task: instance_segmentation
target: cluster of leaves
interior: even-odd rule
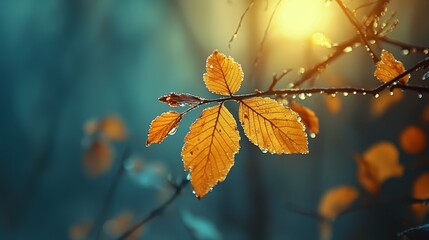
[[[383,183],[389,179],[403,177],[406,168],[399,161],[400,152],[395,144],[389,141],[380,141],[369,147],[364,153],[355,155],[357,167],[357,179],[365,191],[375,198],[379,196]],[[330,239],[332,228],[331,222],[338,217],[350,211],[356,210],[369,204],[369,200],[362,200],[362,204],[358,205],[356,201],[360,195],[364,195],[356,187],[345,185],[341,185],[328,190],[322,197],[319,203],[318,213],[322,219],[320,226],[320,231],[321,239]],[[410,209],[414,215],[417,221],[423,221],[429,209],[426,204],[420,204],[429,200],[429,172],[422,172],[414,181],[410,198],[410,201],[415,204],[410,205]],[[398,139],[399,145],[404,153],[418,156],[424,154],[427,147],[426,134],[422,127],[415,125],[411,125],[404,128],[399,135]],[[429,108],[429,105],[422,115],[423,124],[429,122],[426,115]]]
[[[251,142],[260,148],[262,152],[269,152],[273,154],[308,153],[307,137],[304,125],[295,111],[282,105],[273,99],[264,97],[234,98],[233,94],[238,91],[243,80],[243,72],[240,65],[231,58],[215,50],[207,59],[206,72],[203,77],[206,86],[210,92],[230,97],[225,98],[214,106],[205,109],[197,120],[191,125],[189,133],[185,136],[185,143],[182,150],[182,156],[185,170],[190,171],[191,182],[197,197],[201,198],[211,190],[217,183],[224,180],[234,163],[234,156],[239,150],[239,142],[240,138],[235,119],[223,103],[228,100],[239,102],[239,119],[245,134]],[[181,119],[187,111],[180,113],[171,111],[162,114],[152,121],[148,135],[147,145],[154,143],[160,143],[170,132],[175,132]],[[173,107],[183,105],[198,106],[209,101],[194,96],[173,93],[159,99]],[[296,105],[295,109],[311,117],[314,113],[306,111],[304,107]],[[313,127],[314,132],[318,132],[317,128]]]
[[[127,138],[127,130],[121,119],[115,115],[110,115],[98,121],[96,120],[90,120],[85,125],[85,130],[86,136],[84,142],[85,151],[83,159],[84,166],[89,176],[97,176],[109,170],[113,161],[113,153],[112,142],[123,141]]]

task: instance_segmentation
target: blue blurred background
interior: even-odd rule
[[[232,56],[242,65],[246,76],[240,93],[252,92],[255,88],[264,89],[270,84],[272,73],[289,68],[295,69],[278,87],[284,87],[299,78],[298,69],[310,67],[332,51],[311,45],[310,37],[313,32],[323,32],[335,42],[341,42],[356,33],[334,2],[327,6],[319,0],[307,4],[322,5],[315,19],[304,18],[303,23],[314,21],[309,25],[292,29],[285,21],[293,22],[292,26],[302,26],[281,9],[276,14],[257,67],[252,65],[276,1],[257,1],[246,17],[238,35],[229,49],[228,43],[249,1],[227,0],[208,1],[126,0],[121,1],[45,0],[0,1],[0,103],[1,107],[0,168],[0,239],[94,239],[94,230],[87,234],[83,223],[95,221],[119,166],[119,159],[125,147],[146,166],[151,166],[157,170],[137,176],[127,172],[121,180],[106,215],[107,221],[128,212],[131,223],[135,223],[172,194],[162,179],[169,177],[174,180],[186,176],[180,156],[184,135],[201,110],[189,114],[180,124],[179,131],[159,145],[144,147],[150,120],[170,108],[158,102],[157,98],[170,92],[189,93],[208,98],[215,97],[205,89],[202,79],[206,57],[215,49]],[[405,126],[420,123],[420,116],[427,103],[427,95],[418,100],[416,93],[408,92],[403,100],[380,116],[371,114],[371,96],[341,97],[341,110],[335,114],[330,113],[325,105],[325,96],[314,96],[300,102],[314,110],[320,119],[320,135],[309,140],[310,154],[296,156],[263,154],[241,134],[241,148],[234,165],[226,180],[201,200],[195,199],[190,185],[165,213],[143,227],[139,239],[193,239],[191,227],[196,226],[207,235],[205,239],[319,239],[318,220],[289,209],[288,202],[310,212],[316,210],[321,196],[329,188],[341,185],[350,185],[362,190],[356,178],[356,166],[353,155],[364,151],[375,142],[386,139],[398,145],[398,136]],[[334,223],[333,239],[392,239],[396,234],[414,223],[407,207],[402,206],[393,208],[383,207],[364,209],[345,215]],[[112,114],[119,116],[127,127],[127,140],[113,143],[113,163],[109,170],[98,176],[88,176],[82,159],[88,138],[84,130],[85,123],[92,119],[101,119]],[[373,87],[379,84],[371,77],[375,66],[362,48],[358,48],[330,66],[317,82],[319,86],[345,85]],[[396,11],[400,23],[390,38],[429,47],[428,19],[429,2],[422,0],[393,1],[388,12]],[[402,177],[389,180],[381,192],[389,199],[410,195],[412,181],[421,170],[409,171]],[[420,53],[402,56],[398,47],[383,45],[409,67],[426,56]],[[109,222],[103,226],[102,239],[112,239],[128,227]],[[400,161],[407,167],[419,157],[400,152]],[[352,8],[367,1],[348,1]],[[228,108],[236,115],[237,106],[229,103]],[[416,74],[415,84],[421,76]]]

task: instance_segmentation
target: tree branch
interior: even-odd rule
[[[188,185],[189,181],[190,180],[186,177],[182,179],[180,183],[174,186],[175,191],[174,192],[169,199],[158,207],[154,209],[143,219],[135,225],[121,235],[118,239],[119,240],[124,240],[126,239],[134,232],[139,228],[143,226],[143,225],[162,213],[180,194],[183,189]]]

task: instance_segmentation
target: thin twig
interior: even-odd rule
[[[256,58],[255,59],[253,65],[256,66],[257,66],[260,56],[262,53],[265,44],[266,38],[267,40],[269,30],[271,26],[272,21],[277,10],[279,6],[282,1],[283,0],[279,0],[276,5],[271,15],[267,26],[265,30],[263,38],[260,43]]]
[[[401,47],[401,48],[410,50],[410,52],[420,52],[426,55],[429,54],[429,48],[425,47],[418,46],[405,43],[395,40],[386,37],[382,37],[378,40],[384,41],[383,42],[391,44],[397,46]]]
[[[103,224],[106,218],[106,216],[114,198],[117,189],[122,176],[123,176],[124,170],[124,166],[125,160],[129,157],[129,153],[127,147],[124,147],[123,153],[121,157],[118,170],[113,180],[105,197],[100,211],[95,221],[93,231],[96,231],[96,240],[100,239],[102,230],[103,228]]]
[[[239,23],[234,33],[231,37],[228,43],[229,50],[230,48],[231,50],[231,45],[233,41],[238,35],[238,33],[240,29],[245,16],[250,9],[254,4],[254,0],[252,0],[247,7],[243,13],[240,18]]]
[[[127,239],[130,235],[146,223],[148,222],[155,217],[161,214],[180,194],[183,189],[188,185],[189,181],[187,177],[186,177],[182,179],[180,183],[175,186],[175,190],[174,192],[169,199],[158,207],[154,209],[143,219],[131,228],[122,234],[118,239],[119,240],[123,240]]]
[[[358,22],[347,7],[342,0],[337,0],[337,2],[340,7],[349,20],[356,29],[358,32],[362,42],[362,44],[364,44],[367,51],[369,51],[371,57],[375,64],[376,63],[380,60],[379,59],[378,57],[371,48],[366,36],[366,34]]]

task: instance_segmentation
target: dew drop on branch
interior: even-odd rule
[[[349,96],[348,95],[348,92],[344,92],[343,95],[345,97]]]
[[[344,48],[343,51],[344,53],[348,53],[353,51],[353,48],[350,46],[348,46]]]
[[[419,97],[421,99],[423,96],[422,92],[421,94],[420,92],[418,95],[418,99]]]
[[[401,50],[401,53],[404,55],[408,55],[410,53],[409,49],[404,48],[404,49]]]
[[[300,93],[299,96],[299,97],[301,100],[305,100],[306,99],[306,95],[304,93]]]
[[[375,95],[374,93],[374,98],[378,98],[379,96],[379,94],[377,92]]]

